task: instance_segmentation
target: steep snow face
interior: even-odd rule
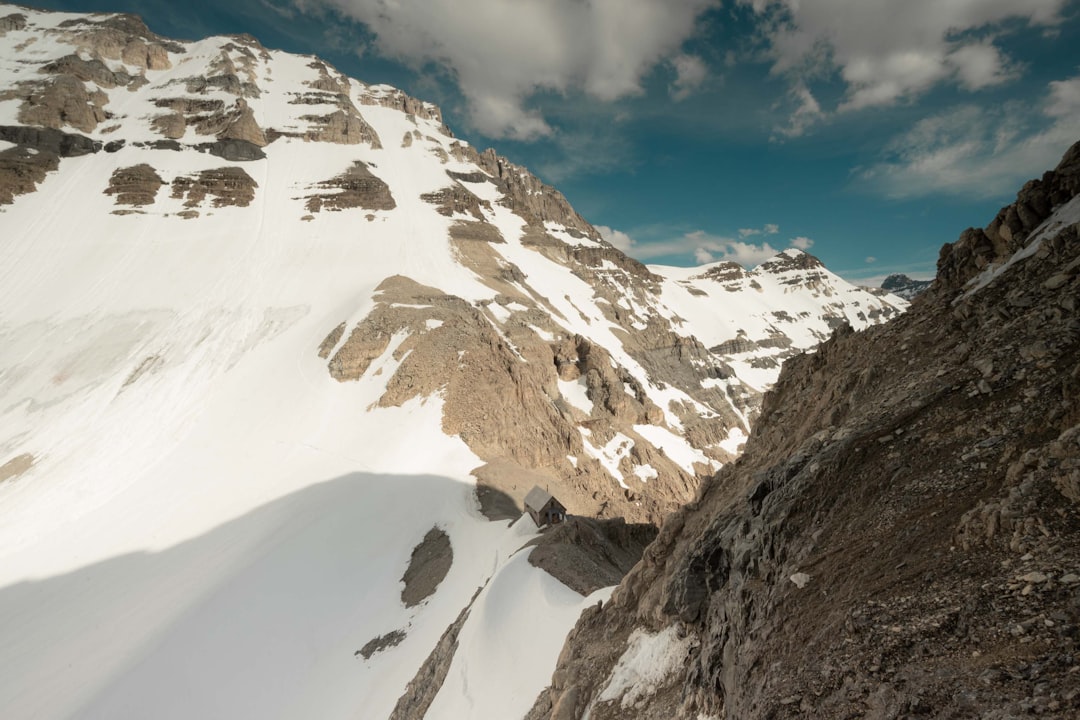
[[[656,518],[693,496],[697,478],[733,456],[776,369],[754,366],[761,357],[707,349],[745,334],[760,347],[782,330],[799,349],[827,333],[828,315],[870,322],[886,314],[822,269],[758,268],[734,291],[716,278],[642,267],[606,244],[557,192],[490,151],[481,154],[448,133],[437,108],[391,89],[350,80],[316,59],[267,50],[245,36],[178,43],[158,37],[129,16],[61,14],[0,5],[0,253],[0,615],[0,714],[12,717],[388,717],[437,641],[472,602],[429,717],[521,716],[550,675],[562,638],[589,603],[528,564],[520,548],[533,535],[527,519],[509,528],[482,515],[474,474],[516,501],[542,476],[574,513]],[[412,550],[434,526],[447,532],[453,549],[453,566],[427,601],[406,608],[400,585]],[[510,658],[506,635],[523,623],[542,628],[545,640]],[[390,637],[371,655],[354,654],[373,640]]]
[[[893,317],[909,306],[903,298],[888,294],[880,297],[847,282],[827,269],[820,261],[798,249],[790,248],[749,271],[734,263],[721,262],[694,268],[650,266],[651,270],[664,278],[662,299],[676,313],[675,322],[693,330],[699,339],[729,364],[736,377],[760,390],[768,389],[776,380],[782,359],[810,348],[829,337],[835,329],[846,324],[859,330]]]

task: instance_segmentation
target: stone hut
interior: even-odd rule
[[[566,518],[566,508],[554,497],[549,492],[535,485],[529,492],[525,499],[525,508],[538,528],[563,522]]]

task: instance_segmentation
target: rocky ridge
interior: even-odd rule
[[[567,641],[549,689],[539,697],[529,718],[646,718],[921,717],[1073,717],[1080,708],[1080,464],[1080,327],[1075,310],[1080,292],[1079,143],[1055,170],[1028,184],[985,230],[970,230],[942,249],[937,280],[907,314],[858,334],[842,328],[816,352],[787,362],[741,458],[704,484],[696,500],[673,516],[605,607],[586,611]],[[660,669],[629,687],[624,678],[645,659]]]
[[[915,280],[903,274],[891,274],[884,279],[881,284],[881,289],[890,292],[907,300],[912,300],[931,286],[932,281],[928,280]]]

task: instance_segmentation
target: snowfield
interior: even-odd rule
[[[526,561],[532,521],[490,522],[480,514],[471,471],[484,463],[460,438],[443,433],[443,400],[438,393],[388,408],[375,406],[400,363],[398,335],[358,381],[337,382],[317,351],[339,322],[353,328],[373,311],[383,280],[396,274],[490,309],[495,327],[516,308],[492,302],[498,293],[463,263],[447,238],[454,220],[420,197],[448,186],[447,171],[475,173],[478,167],[457,159],[439,121],[364,102],[389,96],[393,89],[352,82],[349,97],[381,139],[382,147],[311,142],[284,136],[265,146],[265,159],[239,163],[258,186],[249,207],[200,206],[198,219],[183,219],[184,201],[168,193],[174,178],[234,164],[205,153],[136,147],[135,142],[161,140],[149,125],[161,93],[181,94],[184,78],[208,73],[229,39],[211,38],[186,45],[165,70],[145,70],[108,59],[109,69],[147,77],[142,90],[109,89],[111,125],[86,134],[97,141],[127,140],[120,150],[67,158],[33,191],[0,208],[0,618],[0,718],[386,718],[446,629],[473,602],[445,681],[426,716],[431,720],[522,718],[548,682],[564,639],[584,608],[608,596],[610,588],[585,599]],[[711,412],[680,389],[654,381],[624,347],[619,328],[606,318],[594,287],[522,241],[524,220],[502,204],[494,183],[462,181],[491,206],[483,213],[507,241],[497,250],[549,304],[551,325],[603,347],[664,413],[666,425],[635,425],[636,432],[689,472],[718,464],[683,438],[671,401]],[[676,319],[687,336],[706,327],[706,345],[731,340],[740,329],[757,341],[771,336],[769,313],[781,306],[816,312],[822,307],[781,282],[765,286],[760,306],[726,306],[690,292],[678,269],[656,269],[664,278],[654,307],[630,309]],[[311,59],[272,51],[251,70],[262,93],[246,101],[264,126],[305,132],[303,114],[335,107],[290,104],[297,88],[318,78]],[[0,5],[0,15],[23,12],[29,25],[0,36],[0,90],[37,77],[37,65],[75,51],[41,30],[78,17]],[[315,185],[346,171],[361,160],[389,186],[395,209],[308,214],[304,200]],[[402,580],[412,550],[434,526],[450,535],[454,564],[431,598],[409,609],[401,602]],[[148,163],[165,183],[153,204],[122,215],[104,190],[115,170]],[[587,445],[619,485],[634,439],[620,434],[601,447]],[[582,380],[559,383],[567,402],[587,414],[594,408]],[[365,659],[356,653],[370,641],[399,630],[405,638]],[[0,100],[0,124],[18,123],[18,99]],[[598,244],[551,223],[551,236],[585,247]],[[658,471],[643,463],[624,479],[652,483]],[[743,369],[759,387],[776,378],[746,361]],[[734,453],[746,435],[736,427],[722,446]],[[213,87],[204,96],[231,105],[237,98]],[[188,126],[182,144],[207,141]],[[819,322],[797,342],[816,343]],[[739,386],[739,377],[714,380],[716,387]],[[543,640],[521,645],[524,630]],[[548,343],[556,336],[533,328]]]

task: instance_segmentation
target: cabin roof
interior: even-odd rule
[[[529,492],[525,499],[525,505],[526,509],[531,509],[537,511],[541,510],[553,496],[549,492],[538,486],[534,486]]]

